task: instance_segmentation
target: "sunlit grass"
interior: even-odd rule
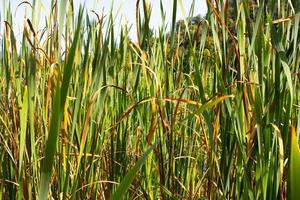
[[[258,6],[248,1],[235,1],[229,5],[207,0],[208,12],[201,25],[182,34],[181,30],[189,24],[188,18],[183,21],[183,26],[176,27],[177,6],[182,7],[182,2],[174,0],[174,5],[170,31],[165,29],[165,20],[157,35],[152,35],[153,31],[149,24],[151,17],[151,10],[146,1],[137,1],[138,12],[135,26],[138,38],[137,42],[130,40],[128,26],[120,27],[120,33],[115,32],[113,14],[105,16],[100,13],[88,12],[83,9],[73,10],[73,1],[62,1],[61,8],[52,0],[52,11],[47,20],[44,32],[37,32],[34,19],[28,19],[25,23],[22,37],[16,39],[11,25],[15,22],[10,9],[5,10],[5,18],[1,19],[0,92],[0,199],[110,199],[182,199],[299,199],[297,188],[300,179],[297,167],[300,163],[298,141],[300,131],[299,36],[300,2],[284,0],[259,1]],[[33,13],[38,12],[38,5],[32,5]],[[21,41],[21,46],[17,49],[16,41]]]

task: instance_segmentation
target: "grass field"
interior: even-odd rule
[[[137,7],[136,23],[132,28],[137,30],[138,41],[129,40],[127,25],[120,28],[120,32],[115,32],[115,23],[112,13],[105,16],[100,13],[73,9],[73,0],[61,0],[59,6],[52,0],[52,10],[46,21],[46,28],[38,31],[35,17],[25,20],[23,33],[17,39],[12,26],[12,11],[8,8],[4,11],[5,18],[1,19],[0,36],[0,199],[199,199],[300,199],[300,156],[299,145],[300,123],[300,36],[299,32],[300,4],[298,0],[279,0],[259,1],[256,5],[252,1],[240,0],[227,2],[207,0],[208,12],[198,32],[188,30],[189,20],[183,20],[184,36],[176,25],[176,10],[185,1],[173,0],[173,12],[170,30],[164,28],[167,22],[162,18],[163,24],[155,36],[149,24],[152,12],[146,0],[136,1]],[[32,3],[32,17],[39,10],[38,4]],[[182,39],[185,43],[184,50],[181,44]],[[161,7],[162,17],[165,10]]]

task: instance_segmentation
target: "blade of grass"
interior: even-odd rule
[[[67,62],[64,67],[62,86],[60,88],[60,75],[58,75],[57,85],[55,95],[53,106],[54,108],[51,119],[50,126],[49,135],[46,144],[45,154],[45,158],[43,162],[41,177],[40,190],[39,199],[44,200],[42,199],[47,199],[48,190],[54,158],[59,133],[61,125],[61,120],[63,115],[65,102],[66,102],[66,98],[68,93],[69,85],[72,74],[76,50],[81,28],[82,13],[82,9],[80,6],[78,18],[77,28],[72,45],[69,52]]]
[[[155,143],[142,155],[133,167],[126,175],[116,190],[112,195],[110,199],[113,200],[115,200],[122,199],[129,187],[130,187],[131,183],[139,170],[146,161],[146,160],[148,156],[155,147],[158,144],[156,143]]]
[[[53,106],[53,110],[50,124],[50,128],[48,137],[45,150],[45,157],[43,161],[41,175],[41,177],[39,199],[43,200],[47,199],[49,183],[50,181],[52,168],[55,154],[58,136],[61,125],[62,110],[61,109],[61,89],[59,85],[59,80],[60,82],[59,75],[58,77],[57,84],[54,101]]]
[[[290,149],[289,168],[289,172],[288,191],[288,199],[292,200],[299,199],[300,199],[300,192],[299,188],[300,182],[300,170],[299,172],[300,166],[300,152],[296,134],[295,129],[294,127],[290,127]]]
[[[23,100],[22,106],[20,114],[20,135],[19,160],[19,185],[20,183],[19,192],[19,199],[22,199],[22,193],[23,187],[21,187],[22,185],[22,173],[23,169],[22,164],[23,166],[23,160],[25,145],[27,124],[28,108],[28,97],[27,86],[24,91]]]

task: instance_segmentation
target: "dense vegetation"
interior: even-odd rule
[[[40,8],[35,0],[32,5],[32,17],[26,21],[22,37],[17,39],[12,28],[13,20],[10,8],[5,8],[4,30],[0,29],[1,36],[0,65],[0,199],[125,199],[300,199],[300,154],[298,145],[300,129],[300,65],[299,40],[300,2],[284,0],[254,1],[239,0],[229,1],[207,0],[208,12],[205,17],[195,16],[192,9],[187,19],[176,22],[177,7],[184,2],[173,0],[173,14],[170,31],[165,29],[164,9],[161,2],[162,25],[156,36],[149,24],[151,10],[146,0],[137,0],[137,42],[129,40],[128,27],[122,27],[119,34],[115,32],[113,15],[104,16],[99,13],[74,10],[73,0],[56,2],[51,0],[51,15],[46,18],[46,28],[38,32],[36,12]],[[21,46],[17,49],[17,41],[21,41]],[[29,6],[25,2],[19,6]]]

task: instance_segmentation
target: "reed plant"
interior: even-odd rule
[[[33,1],[30,6],[32,10],[31,18],[25,20],[23,33],[17,38],[13,29],[14,18],[10,6],[3,3],[0,38],[0,199],[220,199],[299,199],[300,169],[299,135],[300,131],[300,65],[299,36],[300,2],[288,0],[251,1],[243,0],[228,1],[207,0],[208,12],[199,25],[202,30],[197,34],[187,28],[193,15],[193,2],[190,13],[184,21],[183,27],[176,28],[178,8],[182,7],[183,0],[173,0],[172,20],[167,30],[162,0],[160,4],[162,23],[156,34],[149,24],[151,17],[151,7],[146,0],[129,1],[136,4],[136,24],[130,27],[126,25],[117,30],[113,13],[105,15],[81,7],[75,11],[73,0],[51,1],[50,15],[45,18],[46,26],[40,30],[38,26],[39,1]],[[131,40],[129,33],[131,27],[137,30],[137,41]],[[186,28],[184,35],[180,34],[180,28]],[[182,40],[186,41],[182,54]],[[28,6],[25,0],[20,6]]]

